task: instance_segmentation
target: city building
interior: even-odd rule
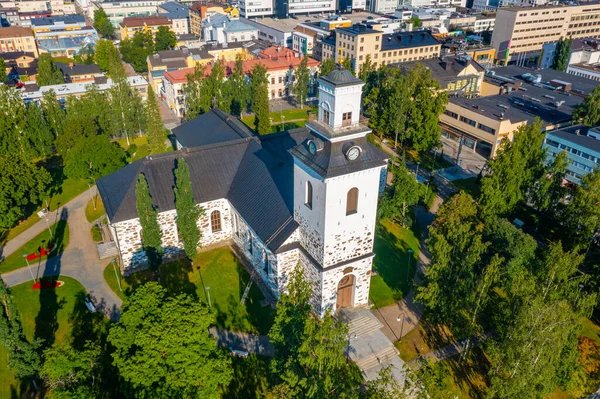
[[[312,55],[314,43],[314,37],[310,35],[304,33],[298,32],[292,32],[292,50],[296,51],[305,55]]]
[[[570,38],[574,39],[594,37],[600,37],[600,4],[595,2],[590,4],[559,6],[515,7],[502,7],[497,10],[495,26],[490,44],[495,48],[498,61],[503,63],[514,62],[521,65],[525,65],[531,62],[535,62],[535,58],[541,54],[543,44],[555,42],[562,38]]]
[[[275,0],[240,0],[239,5],[239,9],[241,17],[248,18],[266,16],[270,16],[275,14]]]
[[[19,51],[33,53],[37,58],[39,55],[35,40],[34,35],[31,29],[26,27],[6,27],[4,28],[0,28],[0,53],[10,52],[8,53]]]
[[[120,34],[121,40],[126,39],[132,39],[137,32],[145,33],[150,32],[154,38],[159,27],[167,27],[172,30],[172,25],[168,18],[160,16],[136,16],[134,17],[126,17],[120,24]]]
[[[94,64],[89,65],[81,64],[77,64],[71,63],[67,64],[58,62],[56,64],[62,73],[66,84],[67,83],[94,82],[95,79],[104,76],[104,74],[101,70],[98,65]]]
[[[253,69],[257,64],[261,64],[267,69],[268,87],[269,97],[271,100],[284,98],[292,96],[292,88],[295,77],[295,72],[301,61],[299,54],[285,48],[280,49],[273,47],[260,52],[261,58],[243,61],[243,69],[245,74],[251,74]],[[195,71],[192,67],[164,72],[161,95],[169,107],[177,116],[182,117],[185,115],[185,95],[183,91],[184,86],[187,82],[187,76]],[[308,62],[312,78],[319,69],[319,62],[309,57]],[[225,62],[225,75],[228,76],[232,73],[235,67],[235,61]],[[204,73],[208,76],[212,69],[212,64],[206,64]]]
[[[18,26],[20,21],[19,16],[18,8],[14,7],[0,7],[0,22],[2,27]]]
[[[1,54],[0,57],[5,61],[6,71],[8,73],[12,67],[28,68],[35,63],[37,66],[37,59],[36,55],[32,52],[15,51],[17,52],[6,52]]]
[[[87,25],[85,18],[79,15],[69,15],[64,16],[45,18],[36,18],[31,20],[32,28],[34,32],[38,48],[41,53],[48,53],[56,57],[71,57],[78,53],[87,46],[94,46],[99,39],[97,32],[93,27]]]
[[[494,66],[495,56],[495,49],[489,46],[484,45],[480,42],[470,42],[469,40],[447,40],[442,46],[442,55],[448,55],[452,54],[459,55],[467,55],[479,64],[486,69],[490,69]]]
[[[485,73],[485,69],[480,65],[469,57],[464,55],[458,56],[454,55],[452,56],[444,56],[437,59],[429,59],[417,61],[412,61],[388,65],[388,68],[399,68],[405,73],[418,65],[423,67],[430,71],[432,77],[438,81],[442,90],[447,92],[451,96],[460,96],[470,98],[480,96]]]
[[[174,32],[178,35],[185,35],[190,33],[190,9],[187,7],[176,2],[170,1],[158,6],[158,15],[162,17],[166,17],[171,23],[171,27]]]
[[[427,31],[405,32],[399,32],[392,34],[386,34],[368,27],[363,24],[356,24],[349,28],[337,28],[334,35],[326,39],[321,40],[322,46],[321,59],[334,58],[337,64],[343,62],[346,58],[350,60],[353,71],[358,72],[368,55],[374,67],[406,61],[424,60],[439,57],[441,53],[441,44]]]
[[[543,146],[547,151],[547,161],[550,162],[561,152],[565,152],[569,160],[568,167],[566,173],[566,179],[570,182],[576,184],[581,184],[581,180],[584,176],[600,166],[600,127],[593,128],[583,125],[576,125],[547,132]]]
[[[299,21],[290,18],[286,19],[277,19],[269,17],[264,17],[262,18],[256,18],[252,19],[246,18],[240,18],[241,21],[245,23],[253,26],[258,29],[258,38],[262,40],[267,40],[274,44],[281,45],[291,48],[292,46],[292,32],[294,32]]]
[[[473,0],[472,10],[473,9],[477,11],[496,11],[499,5],[500,0]]]
[[[85,17],[81,15],[73,14],[74,15],[57,16],[37,18],[31,19],[31,30],[35,33],[36,38],[40,37],[40,34],[56,31],[66,32],[80,30],[88,26],[86,22]]]
[[[125,17],[146,16],[153,16],[157,14],[159,6],[163,4],[168,0],[130,0],[122,1],[110,0],[106,1],[96,0],[90,0],[87,17],[93,22],[94,16],[94,11],[103,8],[114,27],[119,28]]]
[[[544,132],[572,125],[572,114],[575,107],[583,102],[584,98],[596,88],[597,82],[553,70],[533,70],[510,65],[506,67],[496,68],[487,74],[482,85],[481,96],[477,98],[451,97],[445,111],[440,117],[440,126],[444,137],[458,141],[462,144],[461,150],[474,152],[486,158],[493,157],[502,139],[512,140],[514,132],[522,125],[532,123],[537,117],[541,120]]]
[[[23,27],[31,27],[31,20],[38,18],[48,18],[52,16],[52,11],[36,11],[34,12],[19,12],[18,16],[19,20],[17,25]]]
[[[217,14],[221,14],[226,15],[225,9],[223,4],[217,3],[206,3],[194,2],[190,7],[190,31],[191,33],[200,37],[202,36],[202,21],[209,16]]]
[[[566,72],[572,74],[594,80],[600,81],[600,41],[597,39],[585,38],[587,39],[575,39],[571,46],[571,50],[567,64]],[[544,69],[552,67],[556,51],[557,43],[548,43],[543,45],[542,55],[540,57],[539,68]]]
[[[52,13],[52,15],[62,15],[75,14],[76,12],[75,4],[73,2],[60,0],[52,0],[48,1],[44,0],[26,0],[24,1],[16,1],[15,5],[19,10],[19,12],[25,13],[45,11],[48,11]]]
[[[256,27],[243,22],[238,19],[230,19],[227,15],[221,14],[215,14],[211,16],[208,16],[202,21],[203,37],[206,42],[214,41],[218,43],[228,43],[253,40],[258,38],[258,30]]]
[[[189,166],[194,198],[204,212],[197,222],[201,235],[201,246],[233,244],[276,298],[285,291],[290,274],[298,266],[312,287],[311,306],[320,315],[346,307],[367,306],[372,264],[377,205],[385,177],[389,156],[368,141],[366,136],[371,130],[359,123],[363,82],[346,71],[337,70],[319,79],[318,119],[307,123],[306,127],[258,137],[236,119],[217,110],[212,110],[176,128],[173,132],[182,149],[142,159],[98,180],[97,187],[107,212],[108,226],[117,245],[122,272],[127,274],[146,266],[147,258],[141,243],[141,229],[135,205],[135,186],[141,172],[146,176],[161,227],[163,252],[166,259],[179,255],[183,247],[176,228],[176,213],[173,193],[175,160],[184,158]]]
[[[43,94],[51,90],[55,92],[57,99],[62,103],[66,102],[67,98],[70,96],[78,97],[83,95],[87,92],[88,86],[93,85],[98,91],[105,91],[109,89],[113,86],[112,80],[103,76],[96,76],[93,82],[82,82],[43,86],[39,87],[33,83],[26,83],[22,93],[22,97],[25,103],[34,102],[38,102],[43,98]],[[138,75],[133,76],[128,76],[127,80],[130,86],[138,91],[145,102],[147,95],[147,83],[145,79]]]

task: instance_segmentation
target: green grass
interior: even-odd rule
[[[255,333],[266,334],[270,328],[274,317],[274,310],[270,307],[263,307],[260,303],[264,298],[257,285],[253,284],[244,305],[239,304],[250,276],[229,248],[225,247],[202,252],[194,259],[193,266],[186,259],[163,264],[160,268],[159,272],[161,284],[172,294],[183,292],[196,296],[201,300],[208,302],[208,297],[204,288],[209,286],[211,303],[216,313],[217,326],[225,329]],[[152,279],[151,273],[147,271],[138,272],[122,279],[123,292],[119,291],[116,277],[111,264],[104,271],[105,279],[113,291],[122,298],[126,298],[136,287]]]
[[[122,148],[127,151],[130,157],[130,163],[150,155],[150,149],[145,135],[138,136],[130,137],[130,145],[135,144],[136,148],[134,153],[130,153],[129,150],[130,146],[128,146],[126,138],[121,138],[117,141]]]
[[[405,362],[409,362],[418,358],[419,354],[420,356],[443,347],[453,342],[454,338],[450,332],[446,327],[432,324],[422,321],[400,340],[394,343],[399,352],[400,356]]]
[[[469,178],[456,180],[451,181],[452,185],[454,185],[457,189],[462,190],[471,195],[475,199],[479,198],[481,191],[481,187],[479,182],[477,182],[477,177],[473,177]]]
[[[300,127],[303,127],[308,120],[308,111],[316,112],[316,108],[305,106],[304,109],[291,109],[282,111],[272,112],[268,115],[272,120],[271,132],[277,132],[284,129],[287,130]],[[249,115],[241,118],[242,122],[252,129],[254,128],[254,122],[255,118],[254,115]],[[285,126],[281,123],[285,121]]]
[[[0,264],[0,272],[4,273],[24,267],[26,267],[26,262],[23,255],[38,252],[42,246],[47,247],[49,243],[56,243],[57,247],[49,254],[47,258],[51,258],[56,256],[64,250],[68,244],[69,240],[69,229],[66,220],[61,220],[50,226],[54,236],[53,238],[47,229],[25,244],[13,253],[5,258]],[[46,259],[46,257],[30,261],[31,266],[37,265],[37,263]]]
[[[370,298],[376,308],[390,305],[402,299],[409,291],[412,286],[412,281],[416,268],[419,252],[419,239],[413,230],[404,228],[388,220],[384,220],[377,225],[374,246],[375,257],[373,265],[373,269],[379,274],[371,277]],[[414,250],[410,259],[410,268],[407,281],[407,270],[409,258],[408,249]]]
[[[44,348],[53,344],[63,345],[68,341],[71,331],[71,326],[69,319],[73,317],[74,311],[87,312],[81,300],[85,295],[85,290],[79,282],[69,277],[61,276],[56,279],[65,283],[62,287],[55,289],[32,290],[32,282],[24,283],[11,288],[11,293],[22,321],[24,331],[28,339],[40,338],[45,339]],[[22,383],[15,378],[13,372],[7,367],[7,358],[8,354],[4,346],[0,345],[0,398],[23,397],[28,397],[27,392],[32,390],[27,383]]]
[[[434,161],[434,154],[429,151],[419,153],[414,150],[407,150],[406,153],[407,161],[420,162],[420,167],[429,170],[434,170],[446,168],[454,166],[454,164],[444,159],[438,151],[438,153]]]
[[[94,195],[94,199],[89,201],[86,207],[86,218],[88,222],[92,223],[97,220],[105,214],[105,209],[103,203],[99,194]],[[96,205],[96,209],[94,209],[94,201]]]
[[[68,64],[69,63],[73,63],[75,62],[73,58],[65,57],[52,57],[52,59],[56,62],[64,63]]]
[[[587,318],[583,318],[582,323],[583,323],[583,327],[582,331],[580,335],[591,339],[595,341],[599,344],[600,344],[600,326],[597,325]]]

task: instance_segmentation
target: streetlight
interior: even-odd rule
[[[418,174],[420,163],[421,162],[417,162],[416,175],[415,174],[416,178],[416,179],[418,183]]]
[[[47,212],[44,214],[44,218],[46,222],[48,230],[49,230],[51,237],[53,237],[53,234],[51,229],[49,225],[49,219],[47,217]]]
[[[35,284],[36,280],[34,276],[31,268],[27,258],[28,255],[26,254],[21,255],[25,258],[27,265],[28,268],[30,272],[32,279]]]
[[[210,290],[210,286],[206,286],[205,288],[207,295],[209,307],[211,307]]]
[[[91,200],[93,204],[94,210],[96,210],[96,206],[93,193],[91,191],[91,187],[89,183],[87,183],[88,185],[88,189],[90,192]]]
[[[408,256],[407,269],[407,273],[406,280],[408,283],[409,279],[410,265],[410,260],[412,256],[413,251],[412,249],[408,249]]]
[[[402,339],[403,333],[403,327],[405,319],[404,314],[400,314],[397,318],[398,323],[399,322],[402,321],[401,326],[401,328],[399,340]]]

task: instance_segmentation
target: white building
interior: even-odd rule
[[[172,24],[172,29],[176,35],[185,35],[190,33],[190,25],[189,8],[186,6],[172,1],[170,1],[158,6],[158,10],[159,16],[167,17]]]
[[[158,7],[168,0],[138,0],[116,1],[111,1],[89,0],[88,9],[88,16],[93,23],[94,11],[103,8],[112,24],[114,25],[117,29],[125,17],[146,16],[156,15],[158,11]],[[86,0],[77,0],[81,2]]]
[[[574,39],[571,48],[571,53],[567,63],[568,67],[566,72],[571,73],[570,70],[579,72],[574,74],[578,74],[585,77],[592,76],[596,76],[596,70],[600,65],[600,41],[597,39]],[[552,67],[558,42],[547,43],[542,46],[542,53],[538,64],[538,68],[543,69],[547,69]]]
[[[202,21],[203,37],[205,42],[213,41],[221,44],[224,43],[231,43],[241,41],[247,41],[257,39],[258,35],[258,29],[254,26],[245,23],[237,19],[230,19],[227,15],[221,14],[213,14],[215,15],[209,16]]]
[[[98,189],[106,208],[110,228],[117,244],[124,274],[142,267],[148,261],[141,245],[141,229],[135,205],[135,186],[140,174],[145,174],[154,204],[158,208],[165,258],[181,253],[182,247],[176,228],[176,214],[172,188],[174,184],[173,170],[176,159],[184,158],[189,166],[195,199],[205,212],[197,223],[202,233],[202,245],[232,244],[250,264],[256,274],[276,296],[285,292],[290,274],[298,266],[312,286],[311,304],[318,315],[344,307],[364,306],[368,304],[377,206],[380,190],[384,182],[388,156],[367,141],[366,135],[371,130],[359,123],[362,82],[346,71],[337,70],[320,79],[318,120],[307,123],[306,127],[272,135],[256,136],[238,120],[218,110],[213,110],[173,130],[181,149],[175,152],[151,156],[133,163],[97,181]]]
[[[269,16],[274,14],[274,0],[240,0],[239,5],[240,15],[243,17],[248,18],[260,16]]]
[[[292,50],[301,53],[305,55],[312,55],[312,53],[314,42],[314,37],[310,35],[304,33],[298,32],[292,32]]]

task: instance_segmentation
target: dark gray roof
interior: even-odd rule
[[[189,17],[189,8],[183,5],[173,1],[164,3],[158,7],[159,11],[159,16],[163,16],[172,19],[180,19]]]
[[[578,145],[587,148],[596,152],[596,153],[600,153],[600,141],[592,137],[587,136],[587,134],[590,129],[590,127],[583,125],[575,125],[568,127],[547,132],[547,137],[553,138],[558,138]]]
[[[70,15],[58,16],[47,17],[41,18],[32,18],[30,23],[34,26],[42,26],[53,25],[57,22],[63,22],[66,24],[81,23],[85,23],[85,18],[83,15],[73,14],[68,14]]]
[[[311,168],[317,173],[324,178],[328,178],[385,165],[389,156],[375,146],[368,142],[366,136],[349,141],[330,142],[311,132],[311,134],[301,143],[293,148],[290,153]],[[361,153],[357,159],[353,161],[348,160],[345,155],[347,150],[353,146],[359,146],[361,149]],[[308,149],[308,140],[313,140],[319,142],[324,147],[313,156]]]
[[[429,31],[420,31],[418,32],[400,32],[389,34],[384,34],[382,37],[381,51],[428,46],[437,45],[441,44],[433,37]]]
[[[175,128],[172,132],[183,147],[194,147],[245,138],[252,137],[253,135],[252,131],[237,118],[227,114],[218,109],[213,109],[208,112]]]
[[[335,86],[345,86],[349,85],[362,84],[362,80],[352,75],[352,73],[347,70],[342,68],[343,69],[336,69],[325,76],[321,77],[322,80],[327,82]]]
[[[438,81],[443,89],[447,89],[448,83],[455,82],[460,73],[471,64],[478,72],[484,72],[485,70],[479,63],[469,58],[462,56],[446,56],[441,58],[404,62],[392,64],[388,64],[388,68],[398,68],[404,73],[405,73],[413,68],[417,65],[421,65],[428,69],[431,73],[431,76]],[[460,79],[463,79],[462,75]]]
[[[152,156],[135,162],[97,181],[98,189],[111,223],[137,218],[135,199],[135,184],[140,173],[144,173],[147,179],[154,204],[160,212],[175,209],[173,189],[174,185],[174,170],[177,159],[183,157],[189,165],[192,178],[193,192],[195,200],[201,203],[226,197],[240,214],[270,249],[276,250],[298,226],[293,217],[293,160],[288,151],[303,141],[309,134],[307,129],[301,128],[296,130],[260,137],[254,136],[191,148],[185,148],[175,152]]]
[[[88,65],[84,64],[73,64],[72,66],[64,63],[56,62],[57,67],[59,68],[65,77],[72,76],[93,74],[101,74],[102,72],[99,66],[95,64]]]

